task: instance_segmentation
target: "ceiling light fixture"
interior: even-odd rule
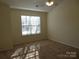
[[[51,6],[55,3],[53,1],[49,0],[46,2],[47,7],[48,6]]]

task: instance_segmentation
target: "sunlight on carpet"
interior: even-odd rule
[[[39,56],[40,44],[35,44],[31,45],[21,48],[16,49],[16,50],[11,56],[12,59],[39,59]]]

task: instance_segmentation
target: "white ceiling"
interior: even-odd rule
[[[39,11],[48,12],[50,11],[59,4],[62,0],[52,0],[54,1],[54,5],[50,7],[46,6],[45,3],[47,0],[3,0],[1,1],[7,4],[12,8],[22,9],[27,10]],[[36,6],[37,6],[37,7],[36,8]]]

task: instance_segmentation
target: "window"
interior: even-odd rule
[[[21,16],[21,20],[22,30],[22,35],[28,35],[35,34],[39,34],[40,32],[40,17],[38,16]]]

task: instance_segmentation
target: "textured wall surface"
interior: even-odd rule
[[[54,40],[58,42],[59,42],[72,46],[79,48],[79,1],[77,0],[64,0],[62,3],[51,11],[49,12],[48,17],[48,22],[47,20],[48,24],[48,33],[49,39]]]
[[[0,50],[4,50],[12,48],[12,42],[11,41],[12,37],[11,32],[11,27],[10,14],[10,10],[9,6],[8,6],[5,4],[0,2]]]

